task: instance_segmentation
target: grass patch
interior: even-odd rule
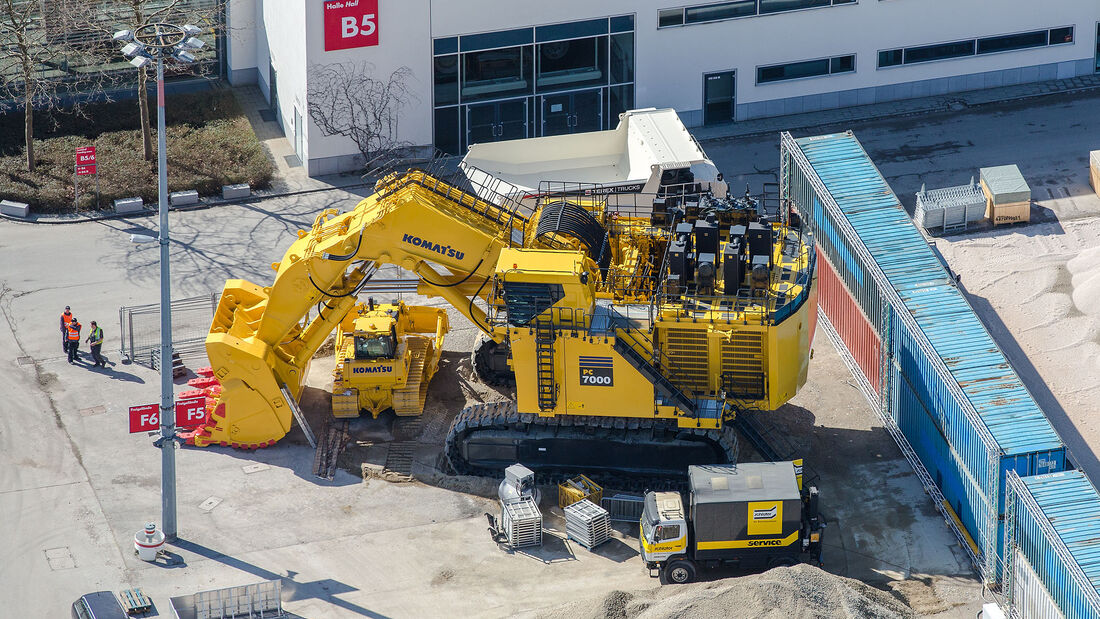
[[[100,195],[98,208],[110,209],[115,199],[139,196],[147,203],[157,203],[157,163],[144,161],[137,100],[114,102],[86,107],[87,118],[68,115],[36,115],[35,140],[36,172],[27,174],[23,138],[23,115],[19,111],[0,116],[0,198],[31,204],[33,212],[72,212],[74,193],[73,175],[74,153],[76,146],[96,145]],[[202,195],[215,195],[226,184],[248,183],[254,190],[269,187],[275,169],[230,90],[223,89],[169,97],[166,103],[168,178],[169,192],[195,189]],[[93,176],[82,176],[80,210],[96,209]],[[151,97],[151,113],[155,127],[155,98]],[[156,131],[154,126],[154,150],[156,146]]]

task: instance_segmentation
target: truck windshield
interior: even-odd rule
[[[655,541],[675,540],[681,536],[680,531],[680,525],[662,525],[657,527],[656,528],[656,534]]]
[[[394,341],[392,335],[386,335],[364,336],[355,336],[355,358],[359,360],[368,359],[389,358],[393,358],[394,350]]]

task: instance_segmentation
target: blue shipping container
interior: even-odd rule
[[[883,389],[883,402],[975,542],[980,546],[986,578],[997,581],[1003,555],[1004,476],[1009,470],[1025,475],[1065,470],[1065,448],[1049,422],[925,240],[851,132],[793,140],[784,135],[781,153],[789,196],[799,204],[821,247],[829,256],[843,282],[882,337],[888,383]]]
[[[1009,474],[1009,493],[1006,520],[1009,525],[1007,553],[1008,561],[1015,560],[1014,548],[1018,548],[1040,579],[1056,604],[1067,619],[1094,619],[1100,616],[1100,494],[1079,470],[1023,478]],[[1007,579],[1005,593],[1009,602],[1016,603],[1013,583]],[[1012,574],[1010,562],[1005,573]]]

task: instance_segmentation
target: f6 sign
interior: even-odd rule
[[[378,6],[380,0],[323,0],[325,51],[331,51],[379,45]]]
[[[147,404],[149,405],[134,406],[129,408],[129,421],[130,433],[137,433],[157,430],[160,426],[159,411],[159,405],[155,404]]]

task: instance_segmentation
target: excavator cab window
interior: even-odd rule
[[[380,334],[368,336],[355,335],[355,357],[357,360],[380,359],[393,359],[395,350],[395,335],[391,334]]]

